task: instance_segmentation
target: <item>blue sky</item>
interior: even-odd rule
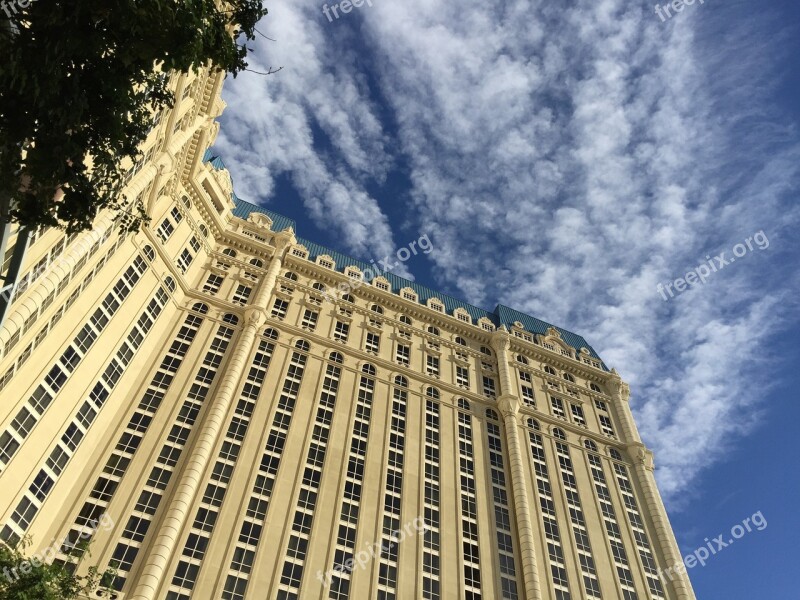
[[[789,437],[798,420],[798,343],[800,136],[800,8],[795,1],[699,1],[662,22],[651,3],[627,0],[513,1],[375,0],[329,21],[320,1],[273,5],[258,29],[275,41],[257,38],[251,68],[284,67],[270,78],[247,73],[227,82],[223,95],[228,105],[215,147],[231,171],[238,196],[296,219],[301,235],[363,259],[379,259],[428,233],[435,250],[404,265],[398,273],[491,310],[498,301],[581,334],[631,385],[634,410],[645,442],[656,451],[657,475],[682,549],[689,553],[760,511],[767,523],[690,571],[699,598],[797,598],[796,583],[790,579],[799,554],[792,536],[800,530],[797,444]],[[694,269],[708,280],[672,297],[658,290]]]

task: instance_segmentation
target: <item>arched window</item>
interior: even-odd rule
[[[469,402],[465,399],[463,398],[459,398],[458,401],[458,407],[461,409],[468,411],[470,410],[470,406]]]
[[[376,304],[372,304],[370,308],[370,310],[378,314],[383,314],[384,312],[383,308],[380,306]]]
[[[346,294],[342,296],[342,301],[354,304],[355,300],[353,296],[349,294]]]
[[[596,384],[592,382],[589,385],[591,390],[597,392],[602,392],[601,388]]]
[[[268,328],[263,332],[263,336],[269,338],[267,339],[277,340],[279,336],[278,331],[272,328]]]
[[[439,336],[441,334],[440,333],[439,329],[433,326],[429,326],[427,329],[427,332],[433,335]]]
[[[209,309],[207,305],[203,303],[197,303],[192,306],[192,311],[197,312],[201,314],[207,314]]]
[[[174,292],[176,288],[176,284],[174,280],[171,276],[168,276],[165,280],[165,286],[166,286],[170,293]]]
[[[184,205],[187,209],[191,209],[192,205],[192,203],[189,197],[185,195],[183,196],[182,197],[182,201]]]
[[[225,315],[224,314],[223,321],[229,324],[234,326],[238,324],[240,318],[235,315],[229,313]]]
[[[206,238],[208,237],[208,229],[204,224],[200,224],[199,227],[200,232],[203,237]]]
[[[587,439],[584,443],[585,448],[591,451],[597,452],[598,450],[597,446],[595,442]]]
[[[570,374],[569,373],[565,373],[564,372],[563,377],[566,381],[574,383],[575,382],[575,378]]]
[[[497,413],[492,409],[486,409],[486,410],[485,414],[488,419],[494,420],[498,420],[499,418]]]
[[[300,350],[308,352],[310,350],[310,346],[308,342],[304,340],[300,339],[302,340],[298,340],[295,344],[295,347]]]
[[[153,261],[155,258],[155,253],[153,249],[150,245],[146,245],[145,247],[144,245],[143,251],[145,255],[149,261]]]
[[[408,316],[404,315],[400,315],[399,317],[399,321],[404,324],[410,326],[414,325],[412,321]]]
[[[338,352],[331,352],[329,356],[329,360],[335,363],[342,363],[343,359],[342,355]]]
[[[260,259],[256,258],[251,258],[249,262],[252,265],[260,268],[263,267],[264,263]]]
[[[565,440],[566,440],[566,436],[564,432],[559,428],[554,428],[552,431],[553,436],[558,439]]]
[[[296,274],[292,272],[287,272],[284,274],[284,278],[293,281],[298,281],[298,278]]]
[[[237,256],[237,252],[234,250],[230,248],[224,248],[222,252],[223,254],[232,258],[234,258]]]
[[[544,370],[547,374],[555,376],[557,374],[556,373],[555,369],[548,365],[544,365]]]
[[[326,288],[324,284],[315,281],[312,285],[312,288],[316,290],[321,292],[325,292]]]
[[[540,430],[540,427],[539,422],[532,418],[528,418],[528,427],[529,427],[535,430]]]
[[[426,396],[427,396],[434,399],[440,399],[440,394],[439,390],[433,387],[428,387],[426,390]]]
[[[527,365],[529,364],[529,361],[527,359],[527,358],[520,354],[516,358],[519,363]]]
[[[488,356],[492,356],[492,350],[485,346],[481,346],[480,349],[481,353]]]
[[[614,448],[610,448],[609,451],[609,455],[615,460],[622,461],[623,459],[622,455],[621,454],[618,450]]]
[[[394,378],[394,385],[398,387],[407,388],[408,386],[408,381],[404,376],[398,375]]]
[[[455,340],[455,343],[460,345],[463,346],[467,346],[467,342],[461,337],[460,336],[456,336],[454,342]]]
[[[376,374],[376,369],[373,365],[367,363],[367,364],[363,365],[361,371],[362,369],[362,372],[368,375],[375,376]]]

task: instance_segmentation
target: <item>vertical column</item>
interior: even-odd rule
[[[643,445],[635,424],[629,402],[630,396],[630,388],[620,377],[616,370],[612,370],[612,377],[607,381],[613,399],[612,406],[620,428],[620,437],[633,461],[633,471],[643,495],[642,499],[654,526],[654,533],[663,557],[666,562],[666,568],[683,566],[682,558],[662,500],[655,481],[653,453]],[[695,596],[684,568],[682,573],[676,573],[672,581],[667,584],[673,587],[677,600],[695,600]]]
[[[250,355],[255,346],[259,329],[266,322],[267,314],[266,309],[282,264],[285,249],[296,241],[291,229],[276,235],[276,250],[266,275],[262,281],[253,302],[246,310],[246,325],[236,345],[234,354],[226,367],[224,378],[213,396],[213,403],[204,419],[203,426],[193,447],[181,479],[172,497],[166,517],[160,527],[159,533],[150,550],[132,598],[136,600],[153,600],[161,584],[166,569],[173,554],[181,532],[186,523],[191,505],[199,490],[204,472],[212,457],[212,452],[224,430],[224,422]]]
[[[84,232],[75,239],[65,251],[65,253],[48,266],[46,271],[32,287],[26,291],[27,298],[9,308],[8,319],[0,332],[0,340],[4,343],[19,329],[28,317],[36,312],[41,302],[50,292],[55,291],[81,258],[88,253],[94,243],[101,239],[114,224],[108,214],[104,214],[97,220],[92,229]]]
[[[514,391],[512,384],[507,354],[509,343],[509,333],[502,327],[492,336],[492,345],[497,356],[500,384],[500,395],[498,399],[498,407],[503,416],[507,441],[514,500],[515,514],[519,533],[523,576],[526,600],[543,600],[536,560],[535,539],[527,486],[525,477],[523,456],[518,432],[517,414],[520,401]]]

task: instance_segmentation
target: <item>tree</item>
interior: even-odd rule
[[[120,163],[124,156],[136,161],[138,147],[145,139],[152,124],[152,113],[173,105],[174,98],[168,87],[167,72],[186,72],[206,67],[236,74],[246,68],[247,40],[253,40],[256,24],[267,12],[259,0],[0,0],[0,223],[16,222],[29,231],[41,226],[59,226],[70,232],[89,228],[99,210],[109,208],[127,214],[126,228],[137,229],[146,217],[142,206],[130,206],[120,193],[124,173]]]
[[[0,542],[0,600],[74,600],[84,597],[97,590],[111,590],[104,584],[114,576],[113,570],[103,574],[95,567],[89,567],[87,575],[74,575],[76,563],[68,563],[64,565],[46,563],[41,555],[26,557],[23,550],[30,545],[30,539],[27,538],[14,548]],[[87,555],[88,543],[83,542],[78,554]],[[45,549],[45,556],[52,549]]]

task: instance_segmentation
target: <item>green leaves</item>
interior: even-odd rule
[[[71,567],[48,563],[42,556],[55,554],[55,548],[48,548],[40,554],[26,556],[24,551],[31,546],[31,538],[25,538],[14,548],[0,542],[0,600],[76,600],[89,594],[99,588],[107,588],[114,574],[113,570],[101,574],[95,566],[89,567],[87,576],[76,576],[73,572],[76,563],[72,563]],[[84,541],[76,547],[76,554],[82,557],[88,555],[89,543]]]
[[[172,105],[174,99],[166,86],[167,80],[155,70],[187,72],[211,64],[214,68],[235,74],[246,68],[247,47],[236,44],[236,34],[253,40],[255,25],[267,12],[258,0],[237,0],[219,5],[213,0],[76,0],[68,3],[34,0],[25,8],[18,8],[11,21],[0,11],[0,197],[15,198],[9,214],[0,216],[28,226],[59,226],[71,231],[88,228],[100,208],[124,209],[126,201],[120,194],[123,172],[119,164],[125,156],[136,162],[138,145],[146,139],[154,112]],[[54,192],[61,187],[65,196],[58,202],[53,201]],[[143,206],[133,206],[128,212],[144,216]],[[17,28],[17,33],[7,33],[9,23]],[[86,156],[91,156],[91,171],[85,165]],[[133,229],[142,223],[140,218],[132,224]]]

